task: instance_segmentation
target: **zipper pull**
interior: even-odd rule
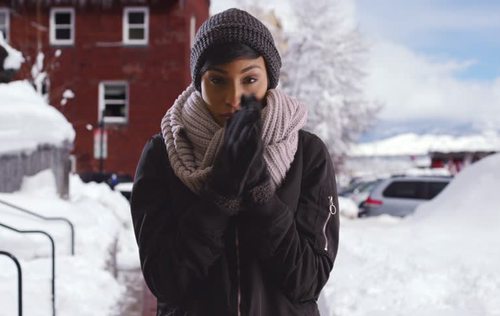
[[[324,250],[327,251],[328,249],[328,238],[326,232],[327,225],[331,217],[332,216],[333,216],[337,213],[337,209],[334,204],[333,200],[333,196],[328,196],[329,204],[329,211],[328,216],[324,223],[323,228],[323,234],[325,241]]]
[[[331,215],[335,215],[337,213],[337,209],[334,204],[333,200],[333,196],[328,196],[329,202],[329,211]]]

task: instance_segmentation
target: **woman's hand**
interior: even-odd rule
[[[215,200],[221,200],[221,203],[216,203],[226,208],[229,206],[230,209],[239,208],[241,200],[245,192],[249,190],[261,178],[262,172],[267,172],[262,156],[261,125],[260,118],[262,105],[252,96],[242,96],[241,103],[241,109],[230,118],[227,123],[222,147],[217,155],[211,175],[208,181],[209,190],[220,196]]]

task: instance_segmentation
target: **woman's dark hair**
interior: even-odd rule
[[[205,55],[201,57],[204,59],[202,68],[201,66],[200,77],[207,71],[209,67],[225,64],[233,61],[237,59],[244,58],[254,59],[263,56],[252,48],[242,43],[235,42],[233,43],[227,43],[215,45],[206,50]]]

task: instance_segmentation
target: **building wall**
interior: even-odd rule
[[[99,160],[94,159],[94,134],[98,124],[98,89],[100,81],[127,81],[129,90],[129,120],[127,124],[106,125],[108,136],[107,147],[108,157],[104,163],[104,172],[113,172],[133,175],[143,146],[150,136],[160,131],[160,122],[165,112],[190,82],[189,62],[190,40],[190,17],[195,14],[197,27],[207,18],[209,1],[182,0],[180,1],[145,1],[149,7],[149,44],[145,46],[129,46],[122,44],[122,30],[123,6],[118,4],[105,8],[101,6],[93,6],[91,2],[84,6],[71,3],[80,3],[73,1],[65,1],[70,4],[58,6],[75,8],[75,44],[71,46],[49,46],[49,21],[51,5],[37,6],[28,1],[26,5],[18,5],[12,8],[10,32],[11,44],[23,53],[27,60],[18,76],[22,78],[29,78],[30,68],[34,61],[39,46],[45,54],[45,66],[50,78],[50,103],[61,111],[74,126],[77,134],[73,153],[77,160],[77,172],[99,172]],[[65,105],[61,105],[62,94],[67,89],[73,90],[75,98],[69,99]],[[58,48],[61,52],[60,57],[54,57]],[[7,1],[0,0],[0,6],[5,6]]]

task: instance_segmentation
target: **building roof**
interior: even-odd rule
[[[500,151],[500,135],[494,132],[481,134],[462,136],[440,135],[424,134],[426,135],[419,135],[411,133],[398,135],[393,137],[373,142],[355,145],[352,149],[350,155],[353,156],[405,156],[412,155],[416,156],[423,155],[427,155],[431,152],[442,152],[446,153],[457,152],[496,152]]]

